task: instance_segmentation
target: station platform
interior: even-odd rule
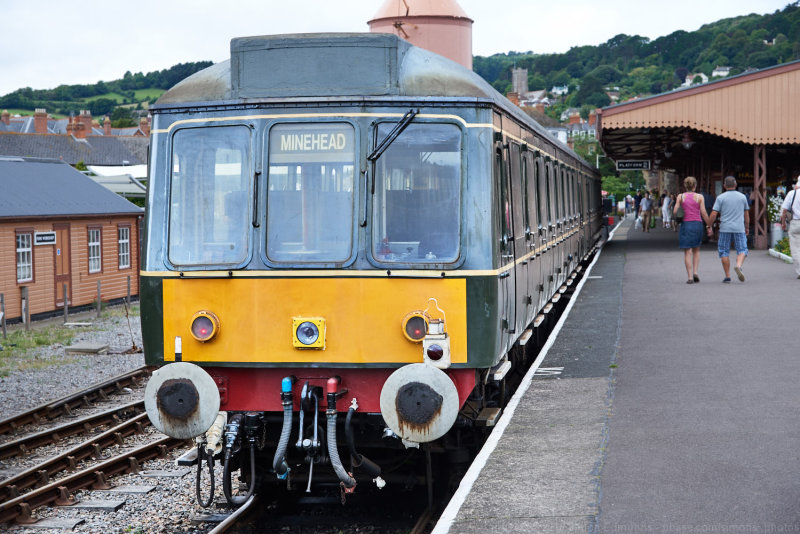
[[[534,367],[504,413],[434,529],[435,534],[618,532],[800,532],[800,352],[796,345],[800,299],[800,283],[792,266],[759,250],[751,250],[743,268],[746,279],[725,284],[715,242],[702,244],[698,283],[689,285],[675,232],[659,228],[647,233],[634,229],[631,217],[618,225],[590,268]]]

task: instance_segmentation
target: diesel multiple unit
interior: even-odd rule
[[[330,481],[351,492],[360,480],[384,481],[402,470],[402,457],[422,444],[434,453],[455,449],[499,413],[505,376],[519,364],[534,327],[597,241],[602,224],[599,175],[593,169],[472,72],[444,58],[386,34],[312,34],[233,39],[230,60],[201,71],[166,92],[152,109],[153,119],[141,279],[141,309],[147,365],[159,366],[147,387],[148,416],[162,432],[178,438],[197,438],[201,466],[216,457],[225,464],[224,492],[236,504],[259,483],[303,486]],[[230,475],[239,470],[240,485],[231,484]]]

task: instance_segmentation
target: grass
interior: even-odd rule
[[[7,376],[11,371],[22,370],[39,369],[53,365],[58,365],[72,362],[65,362],[63,358],[56,361],[45,360],[29,353],[34,349],[55,344],[70,345],[76,332],[66,328],[53,326],[27,331],[20,329],[9,333],[8,338],[0,340],[4,348],[0,353],[0,376]]]
[[[118,93],[114,92],[110,92],[101,95],[97,95],[83,99],[82,100],[86,102],[91,102],[103,98],[113,100],[119,104],[123,102],[126,97]]]
[[[35,327],[28,331],[21,327],[9,332],[7,340],[0,335],[0,344],[5,349],[0,352],[0,377],[8,376],[13,371],[35,370],[55,366],[65,365],[76,362],[78,358],[61,356],[57,358],[45,357],[34,354],[35,349],[58,344],[58,349],[53,348],[53,352],[71,344],[74,338],[82,330],[77,330],[58,324],[40,327]],[[125,320],[126,313],[124,306],[116,306],[101,313],[101,319]],[[139,305],[132,305],[129,312],[131,316],[139,315]],[[100,326],[94,326],[90,328],[96,329]]]
[[[165,91],[163,89],[149,88],[147,89],[143,89],[135,90],[135,100],[142,101],[150,99],[155,97],[156,98],[160,97]]]

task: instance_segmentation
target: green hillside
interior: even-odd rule
[[[190,63],[182,63],[165,70],[151,72],[146,74],[126,72],[122,78],[117,80],[87,85],[61,85],[51,90],[35,90],[29,87],[19,89],[0,98],[0,109],[14,110],[21,114],[31,114],[37,108],[44,108],[55,116],[76,113],[84,109],[89,109],[94,117],[110,114],[115,127],[122,127],[132,125],[131,110],[145,109],[165,91],[188,76],[211,65],[210,61]]]
[[[538,54],[531,52],[513,52],[474,57],[474,70],[504,95],[511,90],[511,68],[515,67],[528,69],[528,90],[551,89],[555,86],[568,86],[569,94],[555,99],[557,103],[546,111],[552,117],[558,117],[566,107],[580,108],[585,118],[591,109],[610,104],[609,90],[618,91],[620,100],[668,91],[679,87],[688,75],[704,74],[710,78],[715,66],[731,67],[731,75],[800,59],[800,0],[772,14],[762,15],[754,14],[721,20],[691,32],[680,30],[654,40],[641,36],[620,34],[599,45],[575,47],[563,54]],[[95,117],[109,114],[117,127],[130,121],[132,111],[145,109],[165,91],[186,77],[212,64],[208,62],[181,63],[168,69],[145,74],[126,72],[121,79],[89,85],[62,85],[50,90],[19,89],[0,98],[0,108],[31,114],[35,108],[46,108],[49,113],[67,115],[88,108]]]
[[[620,34],[597,46],[575,47],[563,54],[543,54],[511,52],[485,57],[474,57],[474,70],[504,95],[511,90],[511,67],[527,68],[529,90],[551,89],[555,86],[569,86],[569,94],[560,104],[550,109],[549,113],[554,116],[566,107],[580,107],[585,117],[589,109],[606,106],[611,102],[607,93],[609,89],[619,90],[620,102],[633,97],[660,93],[680,87],[687,75],[702,73],[709,77],[717,66],[731,67],[731,75],[800,59],[800,2],[795,1],[773,14],[761,15],[754,14],[721,20],[691,32],[681,30],[653,40],[641,36]]]

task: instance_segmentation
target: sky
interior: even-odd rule
[[[62,84],[90,84],[122,78],[126,71],[145,73],[168,68],[179,63],[208,60],[218,62],[229,58],[229,40],[235,37],[290,33],[369,31],[367,23],[377,12],[384,0],[104,0],[0,0],[4,28],[0,32],[0,96],[20,88],[49,89]],[[511,51],[542,53],[565,52],[575,46],[598,45],[619,34],[639,35],[654,39],[679,30],[691,31],[716,20],[752,13],[765,14],[781,9],[794,0],[548,0],[457,0],[473,21],[473,54],[484,56]]]

